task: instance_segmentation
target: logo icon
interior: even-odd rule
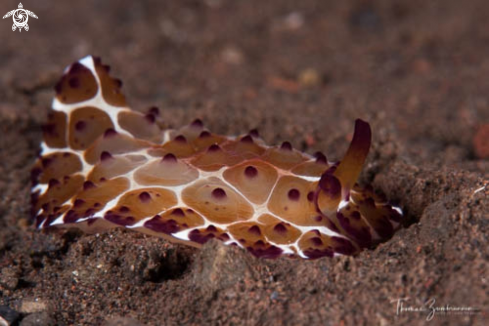
[[[27,24],[28,20],[28,16],[38,19],[38,16],[36,15],[31,11],[23,9],[23,7],[22,3],[19,3],[18,8],[9,12],[5,15],[4,14],[3,19],[7,18],[11,16],[13,17],[13,21],[12,30],[15,31],[18,27],[18,29],[20,33],[23,27],[27,32],[29,29],[29,25]]]

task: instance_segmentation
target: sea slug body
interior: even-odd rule
[[[402,218],[402,211],[374,192],[370,186],[361,188],[356,182],[370,148],[371,132],[369,124],[361,120],[356,120],[354,136],[347,152],[341,162],[331,164],[321,152],[313,156],[297,151],[287,141],[280,146],[267,146],[259,137],[256,131],[237,137],[220,136],[207,131],[199,119],[179,130],[161,130],[157,108],[152,108],[146,115],[128,108],[121,88],[122,82],[109,76],[109,68],[97,58],[88,56],[68,67],[56,87],[56,94],[47,123],[43,128],[42,152],[32,171],[32,193],[33,211],[38,228],[59,227],[77,227],[89,233],[99,232],[114,227],[123,227],[198,247],[213,238],[248,249],[253,254],[260,257],[272,258],[284,255],[292,257],[315,258],[326,256],[351,255],[390,238],[399,226]]]

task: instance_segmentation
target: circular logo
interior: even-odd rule
[[[10,11],[5,14],[2,19],[4,19],[12,16],[13,20],[12,31],[14,31],[18,29],[20,33],[24,28],[27,32],[29,29],[29,25],[27,24],[29,16],[38,19],[38,17],[34,12],[27,10],[23,9],[23,7],[22,3],[19,3],[18,8]]]
[[[17,27],[23,27],[27,24],[28,20],[28,16],[25,10],[23,9],[17,9],[13,15],[13,19],[14,23]]]

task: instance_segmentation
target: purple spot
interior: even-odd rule
[[[314,217],[314,220],[318,222],[321,222],[322,220],[322,216],[320,215],[318,215]]]
[[[292,150],[292,146],[290,142],[286,141],[281,144],[280,149],[286,151],[290,151]]]
[[[279,224],[275,225],[274,229],[273,229],[274,231],[283,235],[284,234],[288,231],[287,230],[286,226],[282,223],[277,223]]]
[[[85,181],[83,184],[83,190],[86,190],[84,191],[91,189],[96,188],[95,184],[93,182],[89,181]]]
[[[323,244],[323,242],[320,237],[314,237],[310,239],[310,242],[315,246],[322,246]]]
[[[115,85],[117,88],[121,88],[123,85],[123,84],[122,80],[118,79],[113,79],[113,81]],[[105,66],[108,67],[110,70],[110,67],[109,66]]]
[[[339,244],[334,246],[335,251],[341,254],[348,255],[353,255],[357,250],[350,241],[344,238],[338,237],[334,237],[334,236],[330,238],[337,243]]]
[[[350,220],[342,214],[338,212],[337,214],[337,220],[339,221],[340,225],[347,234],[352,238],[353,238],[358,245],[363,248],[370,246],[372,241],[370,232],[368,227],[355,227],[350,224]]]
[[[162,160],[164,162],[173,162],[171,163],[177,162],[177,159],[175,155],[171,153],[169,153],[165,155]]]
[[[191,127],[196,128],[203,128],[203,122],[199,119],[195,119],[190,125]]]
[[[146,121],[147,121],[151,124],[155,123],[156,119],[155,115],[154,115],[150,113],[146,114],[145,117]]]
[[[126,206],[122,206],[119,208],[119,212],[122,213],[127,213],[131,210]]]
[[[264,247],[265,245],[265,243],[261,240],[259,240],[255,242],[254,245],[260,247]]]
[[[88,226],[90,226],[94,224],[98,219],[99,221],[99,218],[90,218],[86,220]]]
[[[327,195],[331,197],[334,197],[341,194],[341,184],[339,180],[334,176],[328,173],[323,173],[319,182],[319,186],[323,192]]]
[[[78,214],[73,210],[69,210],[64,217],[64,219],[63,219],[65,223],[72,223],[76,222],[79,218]]]
[[[159,116],[160,112],[159,113],[159,108],[154,106],[152,107],[150,107],[148,111],[148,113],[153,115],[154,116]]]
[[[209,225],[206,229],[207,232],[216,232],[218,231],[216,227],[212,225]]]
[[[52,162],[52,159],[48,158],[43,158],[41,161],[43,168],[47,168]]]
[[[253,129],[249,131],[249,135],[253,137],[253,138],[257,138],[259,137],[259,133],[257,129]]]
[[[78,78],[77,77],[73,77],[68,80],[69,87],[70,86],[72,88],[78,88],[80,86],[80,82]]]
[[[230,238],[228,234],[226,233],[221,234],[218,238],[219,240],[224,241],[228,241]]]
[[[53,187],[60,185],[60,182],[58,180],[54,179],[50,179],[48,183],[48,187],[52,188]]]
[[[216,144],[211,145],[208,149],[208,152],[216,152],[221,150],[220,146]]]
[[[85,212],[85,214],[84,212],[85,217],[92,216],[97,212],[92,208],[88,208]]]
[[[104,214],[104,219],[105,219],[115,224],[125,226],[134,224],[136,222],[134,217],[130,216],[126,217],[116,214],[111,211],[107,211],[105,215]]]
[[[211,136],[211,133],[207,131],[202,131],[199,136],[199,138],[206,138]]]
[[[151,199],[151,197],[149,193],[147,192],[141,192],[139,195],[139,200],[143,203],[148,203]]]
[[[252,144],[253,142],[253,140],[251,136],[249,135],[247,135],[243,137],[240,140],[240,142],[245,143]]]
[[[271,259],[279,257],[282,254],[283,250],[273,245],[265,249],[259,248],[249,247],[247,248],[250,253],[257,257],[266,258]]]
[[[300,191],[294,188],[290,190],[289,190],[288,194],[288,198],[293,201],[298,201],[300,198]]]
[[[350,216],[352,219],[357,220],[357,221],[361,219],[361,216],[359,212],[357,211],[355,211],[351,213]]]
[[[247,166],[244,172],[247,177],[252,178],[253,178],[258,174],[258,170],[253,166]]]
[[[100,159],[101,161],[105,161],[111,159],[112,157],[112,156],[109,152],[105,151],[104,150],[101,154]]]
[[[102,205],[98,202],[97,202],[92,206],[96,208],[97,208],[101,206]]]
[[[72,64],[69,71],[67,75],[74,74],[78,73],[83,72],[88,69],[83,66],[83,65],[78,62]]]
[[[194,242],[201,244],[203,244],[215,237],[214,234],[210,234],[206,235],[202,234],[199,230],[192,230],[189,234],[189,239]]]
[[[311,192],[308,192],[307,196],[307,200],[310,202],[313,202],[314,200],[315,195],[313,191],[309,191]]]
[[[259,227],[256,225],[254,225],[248,229],[248,231],[249,233],[254,235],[259,236],[261,235],[261,231]]]
[[[186,137],[182,135],[179,135],[175,137],[174,140],[175,141],[181,143],[187,143],[187,141]]]
[[[328,257],[332,257],[334,256],[334,252],[329,248],[327,248],[323,250],[315,249],[308,249],[303,251],[304,255],[311,259],[316,259],[327,256]]]
[[[80,199],[76,199],[73,204],[73,205],[74,208],[78,208],[82,206],[85,202],[84,200]]]
[[[167,234],[172,234],[177,232],[181,230],[180,229],[178,223],[174,220],[163,221],[159,215],[156,215],[156,216],[146,222],[145,221],[144,227],[145,227],[152,230],[156,232],[161,232]]]
[[[316,152],[314,155],[314,156],[316,159],[316,163],[323,164],[327,164],[327,160],[326,156],[322,153],[320,152]]]
[[[211,194],[213,198],[221,200],[227,197],[226,192],[221,188],[215,188],[212,192]]]
[[[107,138],[117,135],[117,132],[112,128],[108,128],[104,133],[104,138]]]
[[[185,214],[181,208],[177,208],[172,211],[172,215],[178,216],[181,217],[185,217]]]

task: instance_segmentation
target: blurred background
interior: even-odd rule
[[[488,81],[489,63],[489,5],[488,1],[424,0],[394,1],[333,1],[311,0],[300,1],[220,0],[143,1],[74,1],[29,1],[23,3],[25,9],[33,11],[39,18],[29,18],[29,32],[13,32],[11,17],[0,21],[0,101],[41,121],[50,104],[54,84],[65,66],[89,54],[101,56],[104,62],[112,66],[113,75],[122,79],[129,102],[140,111],[151,105],[161,106],[169,126],[178,126],[197,117],[202,118],[216,132],[238,134],[259,126],[266,141],[274,142],[289,138],[297,148],[328,149],[341,158],[344,139],[334,140],[352,129],[353,119],[359,117],[372,121],[378,141],[383,129],[387,133],[383,142],[390,142],[392,137],[400,141],[395,150],[418,165],[426,159],[433,163],[448,164],[489,156],[487,144],[474,138],[477,132],[488,137],[489,108]],[[17,8],[18,0],[3,0],[0,6],[2,13]],[[18,96],[29,93],[29,98]]]

